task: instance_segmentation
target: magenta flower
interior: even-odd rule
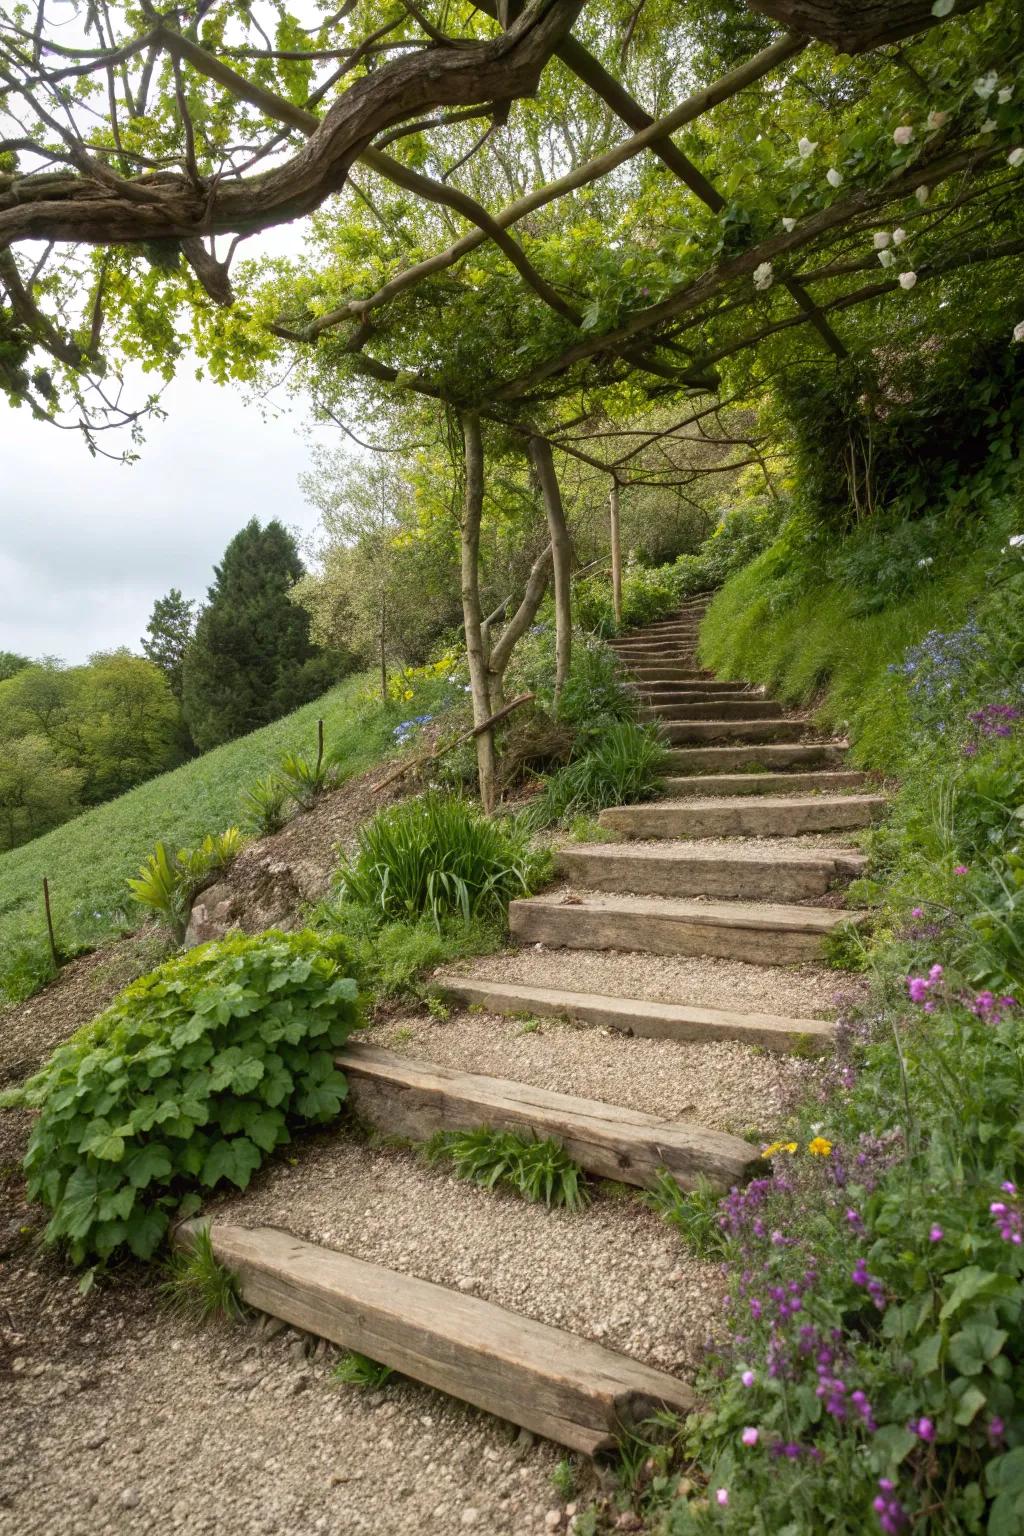
[[[953,873],[959,876],[965,875],[969,873],[969,867],[963,864],[954,865]]]
[[[723,1487],[718,1489],[716,1495],[716,1501],[720,1506],[725,1507],[729,1505],[729,1495],[728,1490]]]
[[[942,1241],[944,1237],[944,1229],[938,1224],[933,1224],[930,1229],[929,1234],[929,1240],[933,1243],[937,1243]]]
[[[754,1384],[755,1380],[755,1373],[751,1370],[747,1369],[742,1374],[740,1379],[743,1385],[748,1388]]]
[[[741,1441],[744,1446],[753,1447],[758,1443],[759,1436],[759,1432],[757,1428],[752,1426],[746,1426],[741,1433]]]
[[[933,1422],[930,1418],[923,1416],[915,1420],[911,1420],[908,1426],[909,1430],[922,1440],[929,1443],[935,1440],[935,1427]]]

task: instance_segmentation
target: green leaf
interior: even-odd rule
[[[967,1328],[954,1335],[949,1342],[949,1360],[964,1377],[979,1374],[988,1362],[999,1354],[1008,1336],[1004,1331],[979,1323],[973,1323]]]
[[[137,1189],[144,1188],[155,1179],[164,1179],[171,1174],[173,1166],[172,1160],[165,1148],[159,1144],[151,1143],[142,1147],[125,1162],[125,1170],[132,1186]]]
[[[114,1192],[103,1195],[99,1198],[97,1214],[100,1221],[108,1221],[115,1218],[122,1219],[127,1218],[131,1211],[135,1201],[135,1191],[131,1185],[127,1184]]]
[[[223,1179],[227,1179],[241,1189],[246,1188],[254,1171],[262,1164],[262,1155],[258,1147],[245,1136],[215,1142],[204,1160],[200,1177],[202,1183],[211,1186]]]
[[[989,1461],[985,1470],[986,1485],[990,1494],[1002,1493],[1015,1495],[1024,1494],[1024,1447],[1018,1447]]]
[[[902,1425],[882,1425],[874,1437],[873,1446],[876,1454],[882,1458],[878,1465],[894,1470],[918,1443],[917,1437]]]
[[[971,1385],[959,1395],[959,1401],[953,1416],[955,1423],[962,1426],[969,1425],[986,1403],[986,1396],[976,1387]]]
[[[942,1335],[938,1332],[934,1332],[911,1352],[911,1357],[915,1363],[918,1371],[922,1375],[926,1375],[938,1369],[942,1346]]]
[[[123,1136],[116,1133],[105,1119],[100,1118],[94,1121],[79,1146],[79,1153],[90,1154],[103,1161],[118,1162],[124,1157],[125,1143]]]
[[[950,1293],[940,1312],[940,1318],[944,1320],[955,1315],[966,1302],[979,1298],[987,1299],[1012,1294],[1017,1286],[1012,1277],[971,1265],[947,1277],[947,1283],[951,1282]]]

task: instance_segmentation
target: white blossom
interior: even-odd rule
[[[998,76],[996,70],[991,70],[983,76],[976,79],[973,86],[974,91],[981,99],[986,100],[995,92],[998,82]]]
[[[1008,86],[999,90],[997,98],[998,104],[1003,105],[1007,104],[1011,99],[1013,95],[1013,86]]]
[[[1024,163],[1024,147],[1018,146],[1011,150],[1007,158],[1008,163],[1011,167],[1015,168]]]
[[[1017,343],[1024,343],[1024,321],[1020,321],[1014,328],[1012,335],[1013,341]]]
[[[893,135],[893,139],[896,145],[903,147],[908,145],[914,140],[914,130],[912,126],[908,125],[901,125],[894,130]]]
[[[795,228],[797,221],[795,218],[783,216],[781,220],[783,227],[786,232],[790,232]]]
[[[891,242],[892,237],[888,231],[876,231],[873,236],[873,245],[876,250],[884,250]]]
[[[1017,548],[1024,547],[1024,534],[1017,534],[1010,537],[1008,541],[1008,547],[1013,548]]]
[[[753,283],[756,290],[765,291],[771,287],[773,282],[773,270],[771,262],[763,262],[753,271]]]
[[[998,125],[995,119],[987,118],[978,131],[982,134],[990,134],[995,131]]]
[[[928,201],[930,194],[930,189],[925,183],[917,187],[915,191],[915,197],[919,204],[924,205]]]
[[[826,179],[833,188],[837,188],[842,184],[843,178],[842,173],[834,168],[830,168],[826,173]]]
[[[886,249],[878,252],[878,260],[885,269],[892,266],[895,258],[891,250]]]
[[[917,284],[917,274],[912,271],[907,271],[899,274],[899,285],[905,290],[910,290]]]
[[[942,128],[949,119],[950,113],[944,110],[934,110],[928,114],[927,125],[930,130],[937,130]]]
[[[907,231],[901,227],[897,227],[892,234],[893,245],[902,245],[907,238]]]
[[[797,147],[801,158],[807,158],[818,146],[818,141],[811,141],[805,136],[799,139]]]
[[[933,564],[933,557],[924,557],[917,561],[918,568],[926,568]]]

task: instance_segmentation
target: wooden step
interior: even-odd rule
[[[664,665],[645,665],[629,665],[626,669],[634,680],[640,683],[659,682],[674,682],[707,679],[709,673],[699,668],[668,664]]]
[[[691,702],[680,703],[659,701],[641,708],[641,718],[672,721],[782,718],[784,706],[773,700],[752,697],[737,700],[727,699],[698,700]]]
[[[822,959],[824,937],[841,924],[858,926],[867,919],[864,913],[780,904],[725,903],[602,895],[566,902],[557,895],[512,901],[509,910],[510,931],[519,942],[567,947],[726,958],[766,965],[779,965]]]
[[[692,1389],[671,1376],[580,1337],[504,1309],[482,1299],[308,1242],[282,1229],[190,1221],[178,1226],[174,1240],[188,1246],[202,1226],[207,1226],[216,1259],[237,1276],[242,1299],[251,1306],[522,1427],[590,1456],[614,1448],[618,1435],[660,1408],[687,1414],[697,1405]]]
[[[816,790],[833,791],[859,788],[866,780],[866,773],[854,770],[823,770],[816,772],[755,772],[713,775],[671,776],[662,781],[666,793],[673,798],[688,796],[714,797],[793,793],[798,794]]]
[[[740,707],[746,702],[755,703],[764,701],[764,696],[756,692],[743,693],[715,691],[713,685],[691,687],[680,684],[674,689],[641,695],[644,701],[642,708],[652,709],[677,705],[718,704]]]
[[[609,643],[613,649],[620,653],[630,653],[635,651],[654,652],[674,647],[682,647],[691,648],[698,638],[697,630],[673,630],[664,632],[661,636],[640,635],[624,637]]]
[[[335,1059],[348,1080],[350,1102],[360,1119],[389,1134],[424,1142],[439,1131],[472,1129],[484,1126],[502,1130],[529,1131],[541,1138],[555,1138],[587,1172],[641,1186],[651,1185],[660,1169],[666,1168],[684,1188],[692,1188],[702,1175],[722,1191],[750,1175],[760,1158],[752,1146],[738,1138],[688,1121],[674,1121],[642,1112],[494,1077],[466,1073],[368,1045],[350,1045]]]
[[[695,797],[603,809],[598,816],[599,824],[626,836],[641,839],[658,838],[773,837],[813,832],[858,829],[869,825],[883,814],[886,803],[882,796],[868,794],[843,796],[787,796],[743,798],[730,797],[725,804]]]
[[[660,681],[640,682],[630,679],[626,685],[645,699],[655,699],[678,694],[680,697],[694,691],[713,691],[716,695],[761,697],[760,689],[742,682],[716,680],[703,672],[686,680],[678,681]]]
[[[799,740],[810,732],[809,722],[798,719],[780,718],[762,719],[744,718],[669,722],[663,725],[664,734],[670,743],[678,744],[723,741],[785,743]]]
[[[675,1003],[576,992],[443,974],[432,984],[443,997],[498,1014],[552,1016],[619,1030],[629,1035],[689,1042],[731,1040],[777,1051],[831,1046],[836,1026],[828,1021],[742,1013]]]
[[[556,869],[575,884],[596,890],[679,897],[706,896],[734,900],[760,900],[794,902],[821,896],[839,884],[862,875],[867,860],[862,856],[842,849],[812,849],[805,852],[768,853],[725,844],[654,848],[596,844],[562,848],[555,853]]]
[[[797,765],[842,765],[848,751],[848,742],[821,742],[809,741],[793,743],[770,742],[760,745],[744,745],[679,747],[667,752],[666,765],[684,772],[707,770],[714,773],[742,769],[749,764],[770,770]]]

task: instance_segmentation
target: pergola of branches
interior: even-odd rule
[[[866,233],[917,190],[919,223],[936,228],[983,196],[988,212],[1014,199],[1003,143],[955,121],[940,125],[899,164],[720,254],[657,298],[596,327],[586,321],[587,297],[543,270],[520,233],[540,214],[650,155],[713,216],[726,213],[728,199],[674,137],[757,85],[781,91],[793,61],[817,41],[851,54],[894,47],[939,23],[931,0],[747,0],[748,7],[784,30],[754,54],[655,118],[573,29],[594,0],[479,0],[474,8],[426,8],[404,0],[392,10],[355,0],[305,23],[268,0],[268,31],[251,5],[241,32],[229,5],[203,0],[158,11],[146,0],[138,11],[92,0],[76,8],[77,36],[52,15],[55,0],[36,0],[35,12],[0,10],[0,381],[39,415],[56,418],[51,370],[28,366],[41,351],[71,380],[86,433],[135,419],[105,378],[104,345],[110,276],[102,254],[81,280],[89,301],[71,324],[50,273],[66,281],[68,250],[141,248],[155,265],[187,262],[207,304],[235,305],[232,268],[242,241],[317,210],[361,168],[467,227],[457,238],[393,272],[374,292],[349,294],[321,313],[280,313],[269,329],[299,352],[330,345],[331,358],[356,378],[439,402],[457,423],[463,466],[463,604],[477,724],[491,715],[511,645],[535,615],[546,581],[546,554],[500,640],[492,643],[479,605],[478,554],[484,491],[484,424],[520,438],[546,509],[558,621],[558,680],[563,682],[570,662],[569,539],[551,445],[608,475],[616,603],[619,599],[618,504],[620,488],[651,474],[643,452],[663,437],[685,443],[687,428],[721,406],[691,399],[719,390],[721,363],[784,332],[806,331],[829,356],[844,360],[843,314],[898,291],[902,280],[864,251]],[[485,377],[447,385],[430,366],[399,367],[379,345],[398,306],[482,249],[500,252],[529,304],[553,317],[547,354],[511,374],[496,361]],[[616,142],[492,209],[471,193],[458,173],[498,135],[514,101],[537,92],[545,66],[554,56],[623,130]],[[679,423],[622,452],[602,452],[602,434],[616,434],[604,406],[608,393],[635,379],[682,402]],[[955,241],[916,269],[915,282],[1024,253],[1024,236],[980,230],[976,245],[964,240],[962,223]],[[476,118],[485,126],[464,156],[441,176],[431,176],[390,150],[406,136],[444,134]],[[478,736],[484,801],[493,783],[493,740],[487,731]],[[753,301],[775,278],[789,305],[766,312]],[[672,465],[658,482],[683,484],[686,471]],[[957,0],[956,18],[983,2]]]

